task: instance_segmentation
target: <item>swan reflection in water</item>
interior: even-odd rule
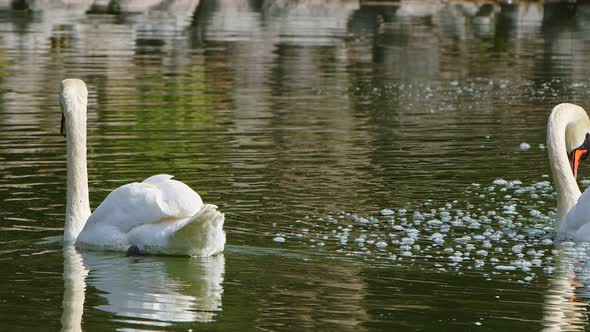
[[[118,254],[77,250],[72,245],[64,248],[64,283],[63,312],[61,320],[63,331],[82,331],[81,325],[87,288],[92,287],[99,291],[98,295],[106,299],[108,304],[96,305],[96,309],[106,311],[127,318],[124,322],[144,324],[159,326],[164,326],[180,322],[212,322],[217,314],[221,311],[225,262],[223,254],[201,259],[180,257],[125,257]]]
[[[585,331],[588,321],[587,307],[590,296],[590,247],[587,243],[575,244],[571,243],[565,243],[557,247],[559,251],[555,257],[554,270],[550,278],[549,285],[545,295],[545,299],[543,321],[543,332],[564,331]]]

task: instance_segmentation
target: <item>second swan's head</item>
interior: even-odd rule
[[[575,178],[577,177],[578,169],[581,162],[587,158],[590,152],[590,132],[586,132],[585,137],[581,145],[572,149],[569,153],[569,159],[573,174]]]
[[[86,119],[87,97],[88,94],[86,85],[82,80],[76,79],[64,79],[61,83],[60,93],[59,94],[62,113],[61,128],[60,132],[65,138],[67,126],[72,124],[70,123],[79,119]]]

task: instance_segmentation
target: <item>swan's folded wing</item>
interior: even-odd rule
[[[192,189],[187,185],[182,182],[175,180],[174,181],[170,175],[160,174],[144,180],[143,184],[150,184],[156,187],[160,190],[160,195],[158,203],[163,213],[170,218],[176,218],[178,219],[190,217],[194,215],[204,206],[201,197]]]
[[[204,205],[199,195],[184,183],[174,180],[168,175],[156,175],[141,183],[131,183],[120,187],[111,192],[93,213],[88,220],[87,227],[111,225],[116,227],[122,232],[126,232],[142,224],[149,224],[164,221],[172,221],[194,216]]]
[[[145,179],[142,183],[154,185],[158,186],[157,185],[160,183],[168,181],[174,177],[174,176],[166,174],[158,174]]]
[[[206,204],[198,213],[194,215],[188,223],[173,234],[170,240],[170,247],[186,253],[191,256],[200,257],[207,257],[217,253],[223,251],[226,240],[226,236],[223,228],[225,216],[217,210],[217,206],[210,204]]]
[[[126,232],[135,227],[142,224],[157,222],[168,217],[161,207],[161,190],[154,186],[148,184],[138,183],[131,183],[120,187],[111,192],[99,206],[95,210],[90,217],[85,228],[97,227],[103,227],[111,224],[122,232]]]
[[[139,246],[146,253],[155,254],[186,255],[200,257],[206,257],[217,253],[223,251],[226,240],[225,233],[223,229],[224,219],[224,215],[217,211],[217,206],[209,204],[205,204],[203,208],[190,218],[179,219],[175,222],[168,222],[164,221],[156,223],[140,225],[129,232],[128,237],[129,242]]]
[[[558,233],[568,236],[574,235],[577,232],[585,225],[590,223],[590,188],[585,190],[578,200],[575,206],[571,209],[564,222],[560,225],[558,229]],[[588,242],[589,239],[583,240]],[[579,236],[575,236],[576,238]]]

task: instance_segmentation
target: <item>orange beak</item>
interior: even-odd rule
[[[581,162],[587,158],[589,152],[590,151],[586,149],[581,147],[573,150],[570,155],[570,161],[573,173],[575,178],[577,178],[578,168]]]

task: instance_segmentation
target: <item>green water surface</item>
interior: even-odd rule
[[[546,117],[554,105],[566,101],[589,106],[590,6],[579,4],[444,4],[428,6],[350,1],[195,1],[81,1],[66,5],[60,1],[0,2],[0,331],[252,331],[502,331],[529,331],[561,327],[565,330],[585,330],[590,297],[581,262],[551,240],[555,203],[544,146]],[[60,111],[57,93],[61,79],[68,77],[82,78],[89,87],[88,154],[91,208],[95,208],[113,188],[160,173],[172,174],[199,192],[205,202],[215,204],[226,216],[227,247],[225,253],[205,260],[174,257],[126,257],[120,254],[61,249],[66,194],[65,140],[59,135]],[[382,209],[392,209],[394,216],[381,216]],[[590,171],[582,165],[582,180]]]

